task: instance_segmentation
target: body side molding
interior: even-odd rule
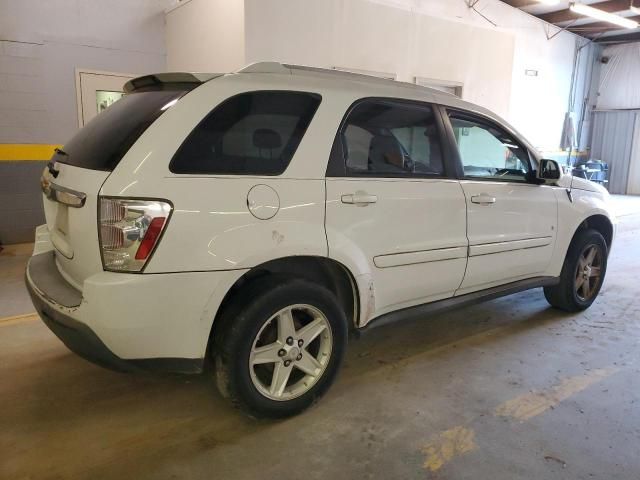
[[[399,321],[416,319],[422,316],[441,312],[459,307],[472,305],[534,288],[556,285],[559,281],[558,277],[541,276],[518,281],[495,287],[463,295],[403,309],[391,312],[376,318],[360,329],[361,333],[370,329],[390,324]]]

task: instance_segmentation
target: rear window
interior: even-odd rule
[[[284,172],[300,143],[320,103],[321,99],[319,95],[302,92],[276,91],[256,91],[237,95],[226,100],[205,117],[187,138],[177,152],[170,165],[170,170],[175,173],[184,174],[240,174],[277,175]]]
[[[187,92],[184,90],[165,90],[161,91],[148,91],[126,95],[99,114],[86,125],[53,157],[55,161],[93,170],[112,171],[133,144],[152,123],[179,98]]]

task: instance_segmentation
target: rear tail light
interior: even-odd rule
[[[168,221],[172,208],[168,202],[155,200],[140,200],[100,197],[99,224],[100,244],[103,266],[105,270],[124,272],[140,272],[144,267],[153,252]]]

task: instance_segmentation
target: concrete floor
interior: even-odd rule
[[[377,329],[351,343],[342,375],[324,399],[300,417],[278,422],[248,420],[225,404],[207,377],[189,378],[118,374],[96,367],[73,355],[34,317],[0,320],[0,479],[134,478],[139,479],[313,479],[341,478],[463,479],[640,479],[640,371],[638,346],[640,338],[640,198],[619,198],[621,222],[602,294],[589,311],[571,316],[549,308],[539,289],[416,322]],[[19,314],[25,293],[10,282],[20,277],[25,255],[0,255],[0,317]]]

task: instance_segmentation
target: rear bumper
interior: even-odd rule
[[[216,311],[227,289],[227,281],[233,284],[236,274],[229,276],[227,272],[141,275],[101,272],[86,279],[81,293],[65,280],[59,272],[53,250],[33,256],[29,261],[25,275],[25,282],[35,308],[45,324],[69,349],[84,358],[101,366],[120,371],[148,370],[183,373],[198,373],[202,371],[211,327]]]
[[[26,278],[26,285],[35,308],[40,317],[50,330],[72,351],[87,360],[103,367],[121,371],[128,371],[132,369],[132,365],[118,357],[110,350],[106,346],[88,326],[53,308],[50,303],[36,290],[31,282]]]

